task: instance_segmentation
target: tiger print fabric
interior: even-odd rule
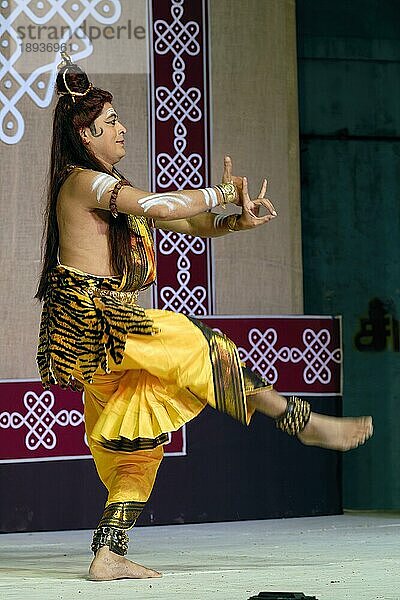
[[[107,373],[109,356],[117,365],[122,361],[127,335],[132,333],[149,335],[156,332],[151,319],[147,317],[144,309],[136,305],[136,292],[118,292],[121,282],[121,278],[99,278],[59,265],[49,274],[49,284],[42,311],[37,358],[38,369],[45,389],[56,383],[63,387],[81,388],[80,384],[73,379],[72,374],[75,369],[79,370],[84,380],[90,382],[95,372],[99,367]]]

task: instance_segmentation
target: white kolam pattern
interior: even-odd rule
[[[185,4],[184,0],[171,0],[171,20],[158,19],[154,21],[154,53],[160,55],[172,54],[172,64],[171,85],[156,86],[154,91],[155,119],[160,122],[173,121],[173,153],[161,152],[154,157],[157,175],[155,182],[157,189],[173,188],[177,189],[190,188],[201,188],[204,184],[204,178],[202,174],[203,158],[199,153],[187,151],[188,145],[188,123],[194,123],[206,118],[200,107],[203,91],[197,87],[185,87],[186,56],[198,56],[201,51],[199,39],[200,24],[193,20],[184,21]],[[162,303],[162,308],[202,316],[209,313],[209,295],[205,285],[191,286],[191,253],[197,256],[206,255],[208,246],[202,239],[169,232],[159,231],[158,252],[164,255],[171,255],[171,261],[176,256],[177,280],[159,289],[159,298]]]
[[[205,253],[206,249],[205,241],[201,238],[181,235],[174,232],[168,232],[168,235],[162,235],[159,245],[159,252],[168,255],[176,252],[178,256],[177,263],[177,287],[170,285],[162,287],[160,291],[160,297],[163,303],[163,309],[170,310],[186,314],[207,315],[206,305],[207,293],[205,287],[199,285],[190,288],[190,281],[191,277],[190,270],[191,264],[189,254],[201,255]]]
[[[5,429],[11,428],[14,429],[26,428],[25,441],[25,446],[30,451],[35,451],[41,446],[47,450],[51,450],[56,447],[57,441],[57,436],[53,428],[56,425],[63,427],[75,427],[80,425],[83,421],[83,413],[75,409],[70,410],[66,409],[62,409],[57,412],[54,411],[55,399],[54,394],[50,391],[45,391],[39,395],[32,391],[28,391],[24,395],[23,401],[25,412],[20,412],[16,411],[10,412],[5,411],[0,413],[0,428]]]
[[[57,389],[40,392],[29,389],[31,385],[27,380],[25,391],[18,399],[15,410],[0,410],[0,429],[9,434],[13,432],[12,437],[8,436],[6,446],[0,448],[0,463],[49,460],[55,460],[91,458],[86,434],[83,430],[84,417],[83,408],[66,408],[72,398],[60,397],[57,393]],[[182,456],[186,455],[187,442],[186,437],[186,429],[184,425],[179,433],[170,432],[168,443],[173,442],[173,447],[169,449],[165,445],[165,456]],[[21,442],[25,448],[22,457],[16,448],[20,448]],[[78,451],[71,454],[71,443]],[[65,447],[65,440],[69,440],[69,447]],[[178,440],[173,440],[174,436],[178,436]],[[4,439],[0,434],[0,442]],[[17,382],[20,386],[23,380]],[[70,392],[75,396],[76,392]]]
[[[204,117],[198,103],[202,97],[202,91],[196,87],[185,88],[185,65],[184,55],[188,54],[192,56],[198,55],[201,49],[197,38],[200,30],[199,24],[192,20],[185,23],[181,20],[184,15],[184,0],[171,0],[171,21],[159,20],[154,21],[154,45],[155,53],[162,55],[170,53],[173,55],[172,64],[172,87],[158,86],[155,91],[156,103],[156,118],[160,121],[174,120],[174,154],[160,153],[157,157],[157,187],[161,189],[174,185],[177,189],[199,187],[203,186],[203,178],[200,170],[203,163],[202,155],[195,153],[186,155],[187,139],[187,129],[184,121],[198,122]]]
[[[279,346],[277,331],[271,327],[263,331],[257,328],[250,329],[248,333],[249,348],[239,347],[239,356],[251,369],[256,371],[273,385],[277,382],[279,374],[276,363],[304,363],[303,374],[303,380],[306,387],[317,382],[327,386],[331,382],[332,374],[331,367],[332,363],[338,364],[342,363],[342,352],[340,348],[328,349],[332,339],[330,332],[324,328],[317,331],[310,328],[304,330],[302,336],[303,348],[297,347]]]
[[[40,108],[48,107],[52,99],[57,66],[60,62],[60,53],[55,51],[53,61],[40,65],[27,75],[21,72],[21,58],[23,58],[23,47],[16,30],[16,21],[23,17],[27,25],[50,25],[53,18],[61,19],[61,26],[65,26],[65,34],[57,44],[67,43],[74,31],[79,30],[80,48],[76,43],[76,52],[71,54],[72,61],[78,61],[92,54],[93,45],[83,30],[78,29],[89,16],[99,23],[106,25],[114,23],[119,20],[121,13],[121,2],[117,0],[81,0],[74,2],[67,0],[0,0],[0,82],[0,140],[8,144],[16,144],[23,138],[25,125],[24,118],[17,106],[22,97],[26,95]],[[38,52],[37,56],[47,60],[49,55],[47,52]],[[6,11],[10,14],[5,18]]]

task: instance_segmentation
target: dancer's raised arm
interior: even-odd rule
[[[98,172],[86,169],[82,169],[77,172],[71,183],[71,194],[88,208],[110,210],[115,216],[119,213],[123,213],[149,217],[160,221],[182,219],[192,217],[228,203],[240,203],[238,188],[232,183],[223,183],[215,186],[195,190],[191,189],[157,193],[152,193],[131,186],[127,181],[118,179],[116,176],[102,172]]]

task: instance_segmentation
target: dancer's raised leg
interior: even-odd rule
[[[351,450],[362,444],[372,436],[373,431],[372,418],[369,416],[339,418],[311,412],[309,419],[305,427],[297,436],[300,441],[307,445],[313,445],[325,448],[343,451]],[[249,398],[250,407],[266,415],[275,419],[279,418],[285,412],[287,405],[286,399],[280,395],[274,390],[261,390]]]

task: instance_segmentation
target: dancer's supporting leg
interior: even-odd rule
[[[129,539],[126,531],[133,527],[144,507],[153,487],[159,465],[163,457],[163,446],[148,450],[138,450],[134,452],[117,452],[104,448],[89,437],[102,406],[92,394],[85,391],[85,418],[87,437],[99,476],[108,490],[108,497],[106,506],[97,528],[94,533],[92,547],[94,558],[89,569],[89,579],[96,581],[106,581],[125,578],[146,578],[161,577],[160,573],[129,560],[123,556],[127,553]]]

